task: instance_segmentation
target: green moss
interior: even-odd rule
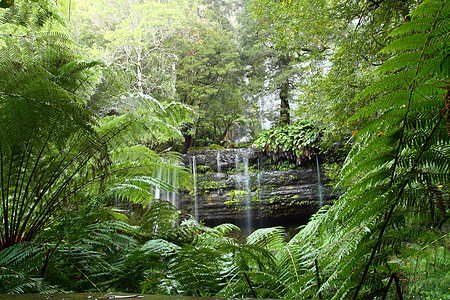
[[[211,144],[207,147],[211,150],[222,150],[226,148],[217,144]]]
[[[202,178],[199,178],[198,185],[198,189],[203,190],[221,190],[225,188],[226,186],[225,180],[216,181],[214,180],[206,180]]]
[[[197,171],[198,173],[207,174],[212,171],[209,169],[211,169],[209,165],[205,165],[201,164],[203,165],[197,165]]]
[[[188,152],[189,153],[201,152],[211,150],[222,150],[226,148],[217,144],[212,143],[207,146],[195,147],[191,147]]]
[[[238,206],[244,201],[245,197],[247,194],[247,192],[242,190],[232,190],[226,194],[228,197],[226,202],[225,200],[225,204],[231,206]]]

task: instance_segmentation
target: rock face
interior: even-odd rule
[[[254,228],[259,227],[281,225],[285,226],[305,224],[313,213],[314,213],[323,205],[332,203],[337,195],[331,193],[331,187],[325,185],[326,181],[322,173],[317,172],[317,165],[315,161],[300,168],[289,170],[275,170],[264,154],[252,149],[229,149],[225,150],[207,151],[184,155],[183,160],[186,165],[190,167],[192,173],[196,174],[196,187],[191,191],[183,191],[180,195],[178,202],[178,208],[185,214],[189,214],[211,226],[226,222],[234,223],[242,227],[249,226]],[[319,173],[321,179],[319,185]]]

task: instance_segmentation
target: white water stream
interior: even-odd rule
[[[193,155],[191,161],[191,173],[193,174],[194,188],[194,218],[197,220],[199,220],[198,200],[197,189],[197,170],[196,159],[195,155]]]
[[[220,173],[218,174],[222,173],[221,170],[221,166],[220,155],[220,151],[217,151],[216,159],[217,165],[217,173]]]
[[[244,226],[248,232],[252,232],[253,228],[252,215],[252,198],[250,186],[249,161],[249,154],[247,149],[238,149],[235,158],[235,177],[237,190],[242,192],[242,200],[241,209],[244,210],[246,215],[245,220],[245,224]]]
[[[320,166],[318,156],[316,153],[316,165],[317,169],[318,187],[319,204],[319,208],[322,208],[323,206],[323,195],[321,179],[320,172]]]

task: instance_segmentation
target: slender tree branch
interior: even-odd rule
[[[398,296],[400,300],[403,300],[403,298],[400,285],[399,280],[396,274],[394,273],[393,272],[393,276],[395,283],[396,287],[396,291]]]
[[[390,277],[389,281],[386,287],[385,286],[385,290],[383,296],[381,300],[385,300],[388,293],[390,287],[392,283],[395,273],[392,273]]]
[[[372,249],[372,251],[361,278],[361,280],[355,291],[353,299],[357,299],[358,294],[360,290],[377,251],[381,244],[382,238],[392,215],[403,193],[403,192],[409,181],[409,178],[414,171],[422,155],[427,147],[430,140],[436,130],[443,119],[444,115],[441,115],[432,130],[430,134],[429,134],[413,164],[409,171],[405,174],[403,183],[399,187],[399,189],[387,214],[381,228],[377,239],[375,244]]]

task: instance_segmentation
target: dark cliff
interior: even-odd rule
[[[312,161],[299,168],[287,170],[273,170],[274,166],[270,162],[263,154],[253,149],[231,149],[223,150],[207,151],[184,155],[182,160],[196,175],[196,187],[190,191],[184,191],[180,194],[178,206],[182,213],[191,215],[211,226],[226,222],[234,223],[238,225],[245,226],[246,219],[251,218],[252,226],[256,227],[282,225],[296,225],[305,224],[313,213],[317,211],[322,205],[331,204],[336,197],[332,192],[332,188],[327,185],[322,170],[319,174],[321,179],[319,186],[317,167],[316,161]]]

